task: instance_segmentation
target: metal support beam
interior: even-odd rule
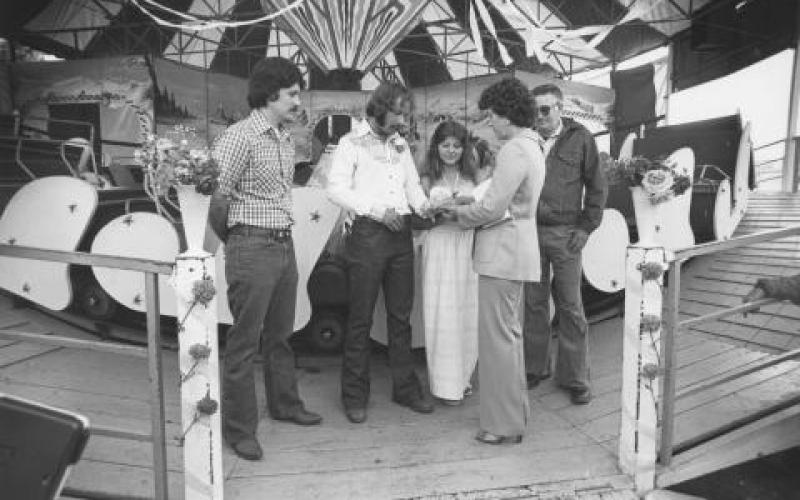
[[[166,500],[168,496],[168,485],[165,426],[165,410],[162,375],[161,339],[158,275],[148,271],[145,275],[146,316],[147,320],[149,381],[150,389],[151,423],[154,480],[154,497],[158,500]]]
[[[796,139],[797,131],[798,118],[800,118],[800,7],[797,7],[796,18],[796,31],[795,50],[793,60],[793,68],[790,92],[790,102],[785,147],[784,162],[782,172],[782,191],[794,193],[797,191],[798,164]]]
[[[678,260],[671,263],[668,272],[667,306],[666,331],[662,338],[661,350],[664,366],[661,393],[662,397],[661,414],[661,431],[659,453],[659,464],[664,465],[669,465],[673,454],[674,424],[674,408],[676,387],[675,358],[675,341],[680,329],[679,311],[680,299],[680,286],[682,262]]]

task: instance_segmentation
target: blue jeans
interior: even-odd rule
[[[414,257],[410,224],[407,219],[402,231],[393,232],[381,223],[365,218],[357,218],[354,222],[346,243],[349,289],[349,309],[347,329],[345,333],[341,384],[343,404],[347,408],[365,408],[369,397],[370,381],[369,371],[370,331],[379,288],[383,287],[387,317],[387,329],[389,362],[393,380],[393,399],[403,402],[420,397],[420,384],[413,371],[414,364],[411,349],[411,334],[410,315],[413,303],[414,279],[413,261]]]
[[[225,249],[226,255],[225,271],[228,284],[228,299],[234,322],[227,334],[222,375],[223,402],[222,409],[224,437],[231,443],[255,437],[258,420],[258,413],[254,375],[254,360],[260,344],[264,367],[264,381],[269,412],[273,418],[287,418],[304,406],[298,394],[295,372],[295,356],[287,340],[293,332],[298,275],[292,239],[276,237],[259,228],[248,226],[237,226],[231,229]]]
[[[552,335],[549,317],[550,279],[550,267],[552,262],[553,272],[553,299],[558,320],[558,353],[556,361],[556,381],[558,385],[571,389],[581,390],[589,388],[588,347],[588,324],[584,313],[581,291],[582,275],[581,252],[573,253],[566,248],[573,226],[544,226],[539,224],[538,231],[541,265],[541,281],[525,283],[525,308],[523,329],[526,372],[543,378],[550,375],[550,343]]]

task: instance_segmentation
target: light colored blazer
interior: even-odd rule
[[[539,281],[541,273],[536,217],[536,210],[546,171],[545,161],[533,131],[529,129],[525,129],[501,147],[496,160],[496,166],[491,183],[485,195],[478,201],[466,206],[461,206],[456,209],[459,225],[477,228],[473,254],[473,268],[479,275],[518,281]],[[501,220],[506,210],[510,211],[512,219],[485,227],[480,227]]]

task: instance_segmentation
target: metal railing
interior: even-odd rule
[[[158,274],[171,274],[174,263],[135,258],[62,251],[12,245],[0,244],[0,256],[94,266],[142,272],[145,280],[147,347],[129,346],[100,341],[92,341],[73,339],[61,336],[36,334],[14,330],[0,329],[0,338],[124,355],[148,359],[151,430],[150,434],[124,429],[92,425],[91,434],[116,438],[152,442],[153,457],[154,499],[163,500],[168,499],[168,489],[164,408],[163,370],[162,365]]]
[[[780,301],[772,299],[763,299],[713,312],[681,321],[679,314],[682,263],[687,259],[754,244],[800,235],[800,226],[767,231],[722,241],[716,241],[677,251],[668,271],[668,284],[666,302],[666,320],[663,330],[661,349],[664,354],[664,370],[662,390],[662,419],[659,452],[659,461],[661,465],[669,465],[674,454],[681,452],[793,405],[800,403],[800,395],[758,411],[754,413],[717,427],[680,443],[674,444],[675,404],[677,400],[720,385],[782,362],[800,357],[800,349],[789,351],[773,358],[757,362],[727,373],[718,375],[701,383],[695,384],[676,393],[675,366],[675,340],[679,332],[695,325],[750,311]]]

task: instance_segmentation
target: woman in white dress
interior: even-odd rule
[[[478,278],[472,267],[473,229],[461,229],[456,223],[437,221],[425,239],[422,251],[422,281],[423,317],[428,371],[431,393],[445,404],[457,406],[471,390],[470,379],[476,365],[478,353],[477,321],[478,317]],[[476,173],[474,157],[466,128],[457,122],[449,120],[439,124],[432,137],[426,163],[421,179],[433,206],[469,200],[476,183]]]

